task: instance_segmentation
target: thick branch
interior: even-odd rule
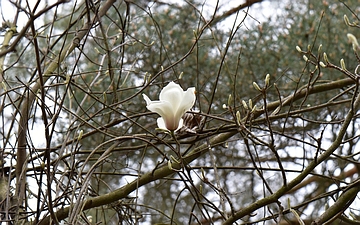
[[[83,204],[83,210],[85,210],[96,207],[104,205],[109,204],[123,198],[127,197],[130,193],[134,191],[140,187],[153,181],[161,179],[170,175],[181,169],[182,165],[187,165],[208,151],[208,144],[204,144],[199,147],[195,149],[188,155],[184,157],[182,163],[173,162],[170,168],[167,164],[160,167],[143,175],[138,179],[114,191],[107,194],[92,198],[86,200]],[[228,139],[238,132],[230,132],[228,133],[219,135],[215,137],[210,141],[210,145],[213,146],[221,145]],[[59,221],[65,219],[69,214],[70,206],[56,212],[56,216]],[[51,218],[48,216],[43,219],[38,225],[45,225],[49,224]]]
[[[214,19],[210,25],[212,26],[220,22],[234,14],[238,12],[239,10],[247,8],[253,5],[253,4],[262,2],[264,0],[246,0],[246,2],[225,12],[221,15],[214,18]]]

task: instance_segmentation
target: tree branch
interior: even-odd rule
[[[214,18],[210,25],[213,26],[218,23],[224,20],[234,14],[238,12],[239,10],[252,6],[253,4],[262,2],[264,0],[246,0],[246,2],[225,12],[221,15]]]
[[[345,118],[343,123],[338,134],[338,135],[330,147],[317,158],[310,162],[308,166],[295,178],[285,186],[282,187],[277,191],[271,195],[255,202],[244,208],[227,219],[222,225],[228,225],[232,224],[245,216],[250,214],[254,211],[262,207],[271,203],[277,202],[280,197],[281,197],[298,184],[315,169],[318,165],[329,157],[330,157],[333,152],[342,144],[342,140],[351,121],[352,121],[355,114],[359,108],[360,102],[360,94],[355,92],[356,96],[357,94],[356,99]]]
[[[22,175],[22,171],[26,171],[26,161],[27,155],[26,148],[27,144],[26,139],[26,135],[28,128],[29,111],[31,106],[34,102],[37,92],[41,89],[41,84],[39,80],[31,89],[26,90],[20,102],[20,118],[18,132],[18,141],[17,156],[16,173],[17,183],[16,190],[16,194],[19,198],[20,205],[24,204],[25,192],[25,175]],[[92,23],[87,23],[79,30],[71,43],[69,43],[53,61],[43,73],[43,82],[45,83],[51,76],[61,63],[78,45],[80,40],[84,38],[91,28],[94,23],[98,22],[101,17],[103,17],[110,8],[117,0],[109,0],[104,3],[98,14],[94,16]]]

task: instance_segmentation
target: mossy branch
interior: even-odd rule
[[[112,203],[120,199],[128,197],[128,195],[140,187],[144,185],[152,182],[166,177],[172,174],[181,169],[183,165],[187,165],[208,151],[208,147],[207,143],[196,148],[187,155],[182,158],[182,163],[176,162],[171,162],[171,169],[167,163],[160,167],[143,175],[139,178],[128,184],[112,192],[96,197],[88,199],[83,202],[82,210],[87,210],[96,207]],[[238,132],[231,132],[227,133],[221,134],[215,137],[210,140],[211,147],[223,144],[224,142],[237,133]],[[56,217],[59,221],[64,219],[68,217],[69,213],[71,207],[67,207],[56,212]],[[47,215],[43,220],[42,219],[38,225],[46,225],[50,223],[51,217]]]

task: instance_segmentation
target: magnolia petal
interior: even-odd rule
[[[146,101],[147,105],[150,105],[152,101],[150,99],[146,94],[142,94],[145,101]]]
[[[158,129],[159,128],[165,130],[171,130],[169,129],[168,129],[163,118],[161,117],[160,116],[157,120]],[[183,127],[183,119],[180,119],[178,126],[176,129],[172,129],[175,131],[176,131]]]
[[[160,101],[166,101],[176,103],[178,104],[180,102],[176,100],[181,100],[183,96],[183,89],[177,84],[173,82],[171,82],[161,90],[159,97]]]
[[[160,115],[163,119],[166,126],[168,130],[174,130],[179,126],[179,122],[180,118],[175,117],[174,112],[173,106],[168,102],[164,101],[152,101],[147,107],[150,111],[155,112]]]
[[[162,117],[159,117],[157,120],[158,129],[159,128],[165,130],[167,130],[165,123],[165,122]]]
[[[178,119],[179,119],[184,115],[186,111],[189,111],[192,107],[194,105],[196,96],[195,95],[195,88],[189,88],[184,94],[182,99],[176,111],[174,117]]]
[[[160,116],[165,117],[169,116],[170,117],[174,117],[174,115],[172,105],[167,102],[153,101],[152,101],[150,105],[147,105],[147,107],[150,111],[158,113]]]

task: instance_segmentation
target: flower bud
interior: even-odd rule
[[[197,39],[198,37],[197,31],[195,30],[193,30],[194,37]]]
[[[92,217],[93,216],[87,216],[87,220],[88,220],[90,224],[92,224],[92,220],[93,222]]]
[[[322,48],[322,44],[320,44],[318,48],[318,52],[320,52]]]
[[[352,218],[353,220],[357,220],[358,218],[358,216],[354,214],[354,213],[350,211],[349,214]]]
[[[256,112],[257,106],[255,104],[251,111],[252,114],[255,110]]]
[[[233,95],[229,94],[228,101],[228,106],[230,107],[231,106],[233,101],[232,96]]]
[[[290,207],[290,211],[295,217],[298,222],[298,224],[306,224],[304,222],[296,211],[297,210],[295,210],[291,208]]]
[[[271,114],[272,115],[276,115],[280,112],[281,108],[280,106],[276,108]]]
[[[356,38],[353,34],[349,33],[347,35],[348,38],[352,44],[353,50],[356,51],[359,47],[359,46],[358,42]]]
[[[174,156],[170,155],[170,159],[172,160],[168,160],[171,162],[172,161],[177,163],[180,164],[180,161],[175,158]]]
[[[248,104],[249,102],[249,108],[252,109],[253,109],[253,104],[251,99],[250,98]]]
[[[64,82],[64,84],[68,84],[70,81],[70,74],[66,74],[66,78]]]
[[[83,130],[80,130],[77,140],[80,141],[82,138],[83,134]]]
[[[173,170],[173,168],[170,160],[166,163],[168,163],[168,166],[169,170]]]
[[[270,74],[267,74],[265,78],[265,84],[267,88],[269,86],[270,78]]]
[[[147,82],[147,72],[145,72],[144,79],[144,84],[148,83]]]
[[[309,60],[307,56],[305,55],[303,55],[303,58],[306,63],[308,60]]]
[[[323,56],[324,60],[326,64],[329,64],[330,63],[328,59],[327,55],[324,51]]]
[[[103,97],[105,104],[107,101],[107,96],[106,92],[103,92]]]
[[[256,82],[253,82],[253,84],[254,88],[258,90],[258,91],[262,91],[262,90]]]
[[[345,14],[344,16],[344,20],[346,25],[351,26],[351,24],[347,16]]]
[[[345,64],[344,59],[341,59],[340,62],[341,67],[343,70],[347,70]]]
[[[237,123],[240,124],[241,122],[241,116],[239,111],[237,111],[236,114]]]
[[[326,65],[321,61],[320,60],[319,64],[321,67],[326,68]]]
[[[152,75],[153,74],[148,74],[147,77],[147,83],[149,83],[151,79]]]
[[[98,48],[95,47],[94,49],[98,55],[102,55],[98,49]]]
[[[2,88],[6,91],[7,91],[7,89],[6,85],[4,81],[2,81],[1,84]]]
[[[301,53],[302,51],[302,49],[298,46],[296,46],[296,50]]]
[[[242,99],[242,104],[245,109],[248,110],[249,109],[247,103],[243,100]]]
[[[45,163],[42,161],[40,165],[40,166],[43,170],[45,167]]]
[[[205,173],[205,170],[201,167],[201,175],[202,179],[206,180],[204,179],[206,179]]]

